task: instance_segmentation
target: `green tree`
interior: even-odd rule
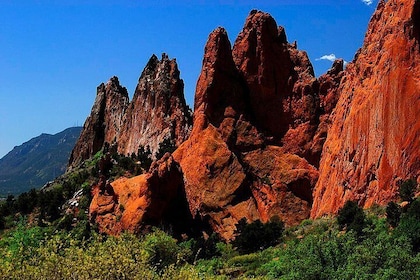
[[[401,184],[401,185],[399,189],[399,194],[401,199],[404,201],[412,202],[414,200],[414,196],[417,189],[417,183],[415,179],[410,179],[405,181]]]
[[[394,202],[389,202],[386,208],[386,212],[387,222],[394,228],[398,226],[400,220],[401,212],[401,207],[397,204]]]
[[[159,149],[157,153],[155,155],[156,159],[160,159],[161,158],[168,152],[168,153],[172,153],[176,148],[175,143],[169,138],[165,138],[159,145]]]
[[[150,149],[142,146],[140,146],[139,150],[138,148],[137,158],[140,162],[142,168],[147,171],[150,167],[152,163],[151,154]]]
[[[404,236],[408,238],[412,246],[413,252],[420,252],[420,200],[414,200],[410,205],[406,213],[402,214],[401,220],[397,229],[397,235]]]
[[[341,229],[347,228],[347,231],[354,230],[357,234],[361,234],[366,222],[365,215],[363,209],[359,207],[357,203],[353,201],[347,201],[343,207],[338,211],[337,221]]]
[[[278,217],[274,217],[272,220],[264,224],[259,220],[253,222],[248,224],[245,217],[239,220],[235,231],[236,237],[232,243],[240,252],[245,253],[249,253],[264,249],[277,244],[281,241],[284,228],[284,224]]]

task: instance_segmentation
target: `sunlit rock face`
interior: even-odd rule
[[[363,46],[344,71],[344,60],[337,60],[326,74],[315,79],[311,64],[305,52],[298,50],[296,43],[288,44],[284,28],[278,26],[269,14],[252,10],[232,47],[226,31],[222,28],[215,29],[209,36],[205,47],[202,67],[195,93],[193,123],[191,131],[175,62],[164,56],[162,60],[152,57],[142,75],[132,102],[123,106],[125,111],[119,121],[116,144],[121,153],[128,154],[140,144],[155,149],[168,134],[178,146],[176,151],[154,164],[147,174],[129,179],[119,179],[106,185],[112,194],[96,191],[91,207],[91,216],[104,232],[116,234],[124,230],[137,231],[155,223],[170,223],[181,231],[194,227],[216,232],[226,240],[233,240],[236,222],[245,217],[249,221],[259,220],[266,222],[276,215],[288,225],[294,225],[309,217],[318,217],[336,212],[349,199],[357,201],[361,206],[368,207],[375,203],[384,204],[396,196],[398,182],[411,177],[420,179],[420,117],[419,50],[420,4],[414,0],[394,1],[380,2],[370,24]],[[156,92],[163,92],[174,98],[161,98]],[[178,224],[180,217],[185,217],[186,224]]]
[[[369,207],[376,203],[383,205],[396,197],[399,181],[412,177],[420,179],[420,61],[419,48],[420,2],[412,0],[391,0],[380,2],[370,22],[363,46],[357,53],[353,62],[347,66],[344,78],[339,89],[340,97],[332,117],[332,124],[323,151],[320,167],[320,176],[313,194],[314,201],[311,216],[315,218],[330,213],[335,213],[348,200],[354,200],[364,207]]]

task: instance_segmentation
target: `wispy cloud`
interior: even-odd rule
[[[331,62],[334,62],[337,58],[335,54],[330,54],[328,55],[324,55],[320,57],[315,59],[317,61],[323,60],[327,60]],[[348,63],[348,61],[344,60],[343,59],[344,66],[345,68]]]
[[[330,54],[328,55],[324,55],[319,58],[316,59],[317,61],[322,60],[327,60],[333,62],[337,59],[336,55],[334,54]]]
[[[370,5],[373,3],[373,0],[362,0],[363,3],[369,6]]]

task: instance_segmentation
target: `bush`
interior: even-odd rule
[[[415,193],[417,189],[417,183],[415,179],[410,179],[405,181],[401,184],[401,185],[399,189],[399,194],[401,199],[404,201],[412,202],[414,198]]]
[[[347,201],[343,207],[338,211],[337,221],[341,229],[346,228],[347,231],[353,230],[360,235],[362,231],[365,226],[365,215],[363,209],[359,207],[357,203],[353,201]]]
[[[236,237],[232,243],[241,253],[249,253],[264,249],[277,244],[281,241],[284,229],[284,225],[282,221],[278,218],[273,218],[269,223],[263,224],[259,219],[249,224],[247,223],[246,218],[242,218],[236,225],[236,229],[235,231]]]
[[[411,245],[414,252],[420,252],[420,201],[415,199],[410,205],[406,213],[402,215],[401,220],[397,228],[397,235],[407,237]]]
[[[151,266],[155,267],[159,270],[162,270],[163,268],[176,263],[178,258],[178,254],[180,251],[180,247],[177,245],[176,240],[161,230],[157,229],[152,233],[147,235],[142,243],[143,247],[146,252],[146,258],[148,262]]]
[[[394,228],[398,226],[400,220],[401,212],[401,207],[397,204],[394,202],[389,202],[386,208],[386,212],[387,222]]]

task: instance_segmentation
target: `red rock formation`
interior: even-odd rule
[[[104,147],[105,142],[111,145],[117,144],[119,153],[126,155],[137,154],[139,147],[149,147],[153,158],[160,145],[165,139],[169,139],[175,146],[179,146],[189,136],[192,121],[190,110],[186,104],[183,92],[183,82],[180,78],[178,68],[175,60],[169,60],[167,55],[163,53],[161,61],[154,54],[150,59],[139,80],[132,102],[129,103],[127,90],[119,85],[118,78],[114,77],[106,84],[101,84],[97,90],[97,96],[90,115],[86,121],[80,137],[72,152],[69,164],[69,168],[76,166],[84,160],[89,158]]]
[[[332,118],[332,124],[324,147],[320,168],[320,177],[314,192],[314,200],[311,216],[315,218],[327,213],[335,213],[348,200],[356,200],[362,207],[369,207],[375,203],[384,204],[396,197],[398,181],[411,177],[420,178],[420,56],[419,52],[420,2],[413,0],[390,0],[380,2],[370,22],[363,46],[358,52],[353,62],[347,66],[346,73],[339,89],[340,97]]]
[[[190,132],[191,122],[191,116],[183,94],[183,81],[180,79],[179,72],[175,59],[171,60],[163,53],[161,61],[154,55],[152,56],[139,79],[133,99],[127,110],[118,140],[118,152],[122,154],[129,155],[137,152],[140,146],[148,147],[153,155],[159,150],[159,145],[166,139],[172,140],[177,147],[187,139]]]
[[[114,235],[119,234],[124,231],[128,231],[137,233],[146,227],[152,225],[161,225],[165,223],[170,223],[176,226],[188,221],[189,214],[185,208],[186,203],[179,199],[180,193],[183,189],[183,179],[178,166],[168,152],[163,158],[153,164],[148,173],[131,178],[122,177],[111,183],[108,183],[103,180],[99,182],[98,186],[93,189],[93,198],[89,210],[91,221],[97,223],[101,232]],[[180,221],[176,215],[182,215],[184,221]]]
[[[214,230],[227,240],[232,239],[236,223],[245,216],[249,222],[258,219],[267,221],[273,216],[277,215],[289,225],[295,224],[309,216],[311,203],[311,191],[317,179],[317,170],[299,155],[290,154],[289,150],[300,150],[301,143],[282,148],[278,146],[266,146],[271,143],[282,145],[282,139],[290,128],[304,130],[310,127],[312,135],[316,132],[317,117],[316,112],[318,104],[315,91],[317,83],[306,54],[287,44],[283,28],[277,28],[273,18],[267,14],[253,11],[247,19],[244,29],[239,36],[232,51],[226,32],[223,28],[219,28],[211,33],[205,48],[202,71],[198,80],[195,98],[194,124],[190,138],[174,152],[173,157],[180,165],[183,171],[186,195],[192,215],[208,222]],[[296,104],[304,102],[308,107],[300,108]],[[303,124],[304,129],[298,128]]]
[[[117,77],[113,77],[105,84],[98,85],[97,94],[90,116],[86,120],[80,136],[71,154],[69,165],[70,168],[76,166],[96,153],[101,150],[105,142],[111,143],[115,141],[120,131],[124,114],[129,102],[128,94],[126,89],[120,85]]]

